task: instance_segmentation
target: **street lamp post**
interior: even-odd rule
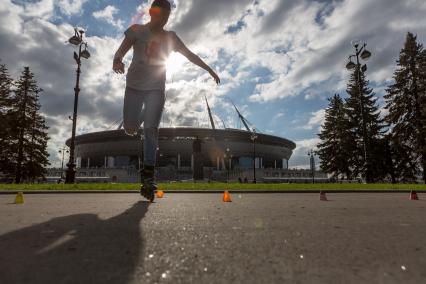
[[[226,159],[227,157],[228,159],[228,166],[225,168],[227,168],[227,183],[229,183],[230,171],[230,154],[229,156],[230,149],[228,148],[227,147],[226,152],[224,155],[224,162],[226,167]]]
[[[232,169],[232,163],[233,155],[231,154],[229,158],[229,166],[228,164],[229,167],[230,172]]]
[[[257,183],[256,178],[256,143],[255,145],[256,140],[258,137],[254,128],[251,135],[251,139],[253,142],[253,183]]]
[[[311,149],[309,153],[308,151],[308,155],[310,158],[310,166],[312,178],[312,183],[315,183],[315,166],[314,151],[312,150]]]
[[[361,71],[366,73],[367,69],[367,65],[365,64],[361,66],[360,59],[367,61],[371,56],[371,52],[366,49],[367,44],[365,42],[360,48],[360,43],[356,41],[353,41],[352,44],[355,49],[355,54],[349,56],[349,61],[346,66],[347,69],[350,70],[356,69],[356,79],[358,87],[360,109],[361,113],[362,132],[363,136],[363,147],[365,166],[365,173],[366,183],[370,183],[372,180],[371,174],[371,170],[369,158],[369,139],[367,133],[365,118],[365,113],[363,105],[362,94],[362,90],[360,85],[361,81]],[[356,59],[356,64],[351,60],[354,56]]]
[[[74,106],[72,122],[72,135],[71,139],[70,148],[69,162],[67,163],[67,167],[65,183],[74,183],[75,179],[75,173],[76,173],[74,157],[75,147],[75,137],[77,117],[78,99],[79,94],[80,90],[79,85],[81,70],[81,58],[89,59],[90,55],[87,49],[87,42],[83,42],[84,31],[75,29],[75,35],[69,39],[69,43],[79,47],[79,53],[74,52],[74,58],[77,64],[76,79],[76,84],[74,89],[75,93],[74,100]],[[84,50],[81,49],[84,44]]]
[[[63,178],[64,162],[64,157],[65,153],[69,153],[69,150],[68,152],[67,148],[64,147],[59,149],[59,153],[63,154],[62,155],[61,170],[61,178],[60,176],[61,180]]]
[[[160,150],[159,146],[157,146],[156,151],[157,158],[156,159],[156,165],[155,165],[158,170],[159,167],[159,160],[161,156],[162,158],[162,153],[160,153]]]

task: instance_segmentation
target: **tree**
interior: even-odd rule
[[[421,44],[417,43],[417,37],[409,32],[406,37],[406,41],[397,61],[397,68],[393,74],[394,83],[388,87],[385,97],[386,104],[385,108],[389,111],[385,119],[392,126],[391,133],[391,138],[392,146],[395,150],[395,167],[401,181],[408,182],[416,181],[419,171],[423,168],[423,179],[426,184],[426,100],[426,54]]]
[[[11,176],[13,169],[13,164],[10,159],[11,155],[11,148],[10,125],[11,96],[12,90],[12,85],[13,81],[9,75],[8,71],[5,64],[0,64],[0,124],[1,122],[0,129],[0,174],[7,176]]]
[[[29,67],[25,67],[20,78],[15,84],[16,88],[12,100],[12,108],[13,110],[11,114],[13,122],[11,126],[12,131],[12,140],[14,140],[13,149],[15,165],[15,183],[19,183],[23,180],[34,181],[35,178],[40,177],[44,178],[46,173],[46,166],[49,165],[48,159],[47,146],[48,137],[46,132],[48,128],[45,123],[44,119],[40,113],[39,94],[43,91],[38,87],[34,75],[30,72]]]
[[[349,163],[352,150],[351,148],[353,144],[348,139],[348,120],[346,115],[344,101],[337,93],[331,98],[329,98],[329,105],[325,112],[325,121],[320,134],[317,134],[322,141],[317,145],[318,149],[316,152],[321,160],[321,169],[327,173],[331,173],[333,178],[339,179],[339,177],[344,176],[348,179],[352,179],[352,171]]]
[[[357,64],[351,76],[347,86],[347,92],[349,96],[346,100],[345,108],[348,119],[349,128],[348,137],[354,147],[350,161],[354,175],[357,176],[362,175],[368,183],[379,179],[377,170],[380,170],[377,164],[378,159],[373,158],[377,156],[374,152],[377,148],[372,146],[377,144],[377,141],[381,139],[383,135],[383,121],[380,117],[380,112],[376,104],[377,99],[371,88],[369,88],[369,82],[366,78],[365,71],[361,69],[361,64]]]

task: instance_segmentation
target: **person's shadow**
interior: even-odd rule
[[[79,214],[62,217],[54,218],[49,221],[9,233],[0,236],[0,283],[127,283],[132,281],[137,266],[142,267],[144,246],[142,238],[141,221],[147,211],[149,203],[140,201],[121,214],[106,220],[100,220],[96,214]]]

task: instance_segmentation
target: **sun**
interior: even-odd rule
[[[166,68],[168,76],[173,76],[179,72],[182,69],[186,59],[185,58],[185,57],[178,53],[172,53],[166,61]]]

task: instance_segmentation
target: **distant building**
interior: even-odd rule
[[[140,176],[138,170],[133,167],[123,168],[99,168],[77,168],[76,179],[76,183],[91,182],[97,182],[104,183],[108,182],[123,183],[129,183],[140,182]],[[308,183],[312,182],[312,172],[309,170],[269,168],[264,168],[260,169],[256,169],[256,178],[258,182],[275,183]],[[193,177],[193,172],[188,169],[179,170],[169,167],[162,167],[157,169],[157,178],[161,181],[167,182],[182,181],[192,181]],[[246,179],[251,183],[253,179],[253,170],[240,168],[229,171],[229,180],[232,182],[238,182],[239,178],[242,180]],[[228,171],[205,168],[204,170],[205,180],[225,182],[228,178]],[[49,168],[47,178],[48,182],[55,183],[61,179],[61,168]],[[329,180],[326,174],[316,170],[315,175],[315,182],[328,182]],[[66,175],[63,172],[63,177]]]
[[[246,130],[226,128],[216,129],[210,109],[206,100],[207,107],[212,128],[172,127],[159,129],[159,143],[157,153],[157,160],[158,178],[163,180],[184,179],[223,179],[224,174],[232,176],[252,168],[263,169],[269,168],[287,170],[288,162],[296,146],[294,142],[277,136],[255,132],[249,128],[249,123],[234,106]],[[136,181],[135,177],[139,176],[138,171],[141,167],[143,143],[143,137],[131,137],[125,134],[121,124],[118,129],[85,134],[76,136],[75,143],[75,153],[77,169],[77,178],[83,179],[83,175],[95,168],[103,169],[104,177],[109,176],[111,180],[121,182]],[[70,146],[70,139],[65,143]]]

